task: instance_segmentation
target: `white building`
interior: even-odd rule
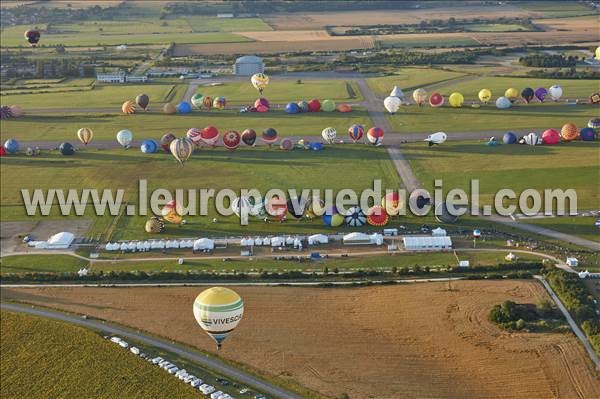
[[[215,249],[214,248],[214,240],[213,240],[206,238],[201,238],[195,241],[194,240],[193,249],[194,251],[211,250]]]
[[[126,82],[129,83],[146,83],[148,80],[148,76],[144,75],[135,76],[131,75],[127,75],[129,76],[126,76]]]
[[[437,237],[442,237],[447,235],[447,231],[444,229],[440,227],[439,227],[432,230],[432,236]]]
[[[125,83],[126,81],[126,74],[123,72],[119,72],[117,73],[97,74],[96,78],[98,82],[107,83]]]
[[[571,267],[577,267],[578,265],[578,259],[573,257],[570,257],[566,259],[566,261],[567,265]]]
[[[343,244],[346,245],[383,245],[383,235],[377,233],[371,234],[367,234],[359,232],[353,232],[343,236]]]
[[[27,244],[38,249],[66,249],[70,247],[75,238],[74,234],[69,232],[61,232],[52,236],[46,241],[31,241]]]
[[[233,67],[233,75],[249,76],[253,75],[257,73],[264,73],[264,64],[262,58],[255,56],[243,56],[238,58],[237,58]]]
[[[452,248],[452,242],[450,236],[405,236],[403,239],[403,243],[406,250],[415,251],[431,251],[448,250]]]
[[[327,244],[329,241],[327,236],[323,234],[316,234],[312,235],[307,238],[308,244],[308,245],[312,245]]]

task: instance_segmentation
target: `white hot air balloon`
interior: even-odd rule
[[[252,211],[252,206],[248,198],[244,197],[237,197],[232,201],[231,206],[232,211],[241,219],[241,223],[245,225],[248,223],[248,215],[250,215]]]
[[[534,146],[542,143],[542,141],[539,135],[533,132],[532,132],[524,136],[524,140],[527,145]]]
[[[442,132],[438,132],[428,136],[424,141],[428,142],[428,146],[438,145],[443,143],[447,140],[447,136],[446,133]]]
[[[497,108],[500,109],[506,109],[510,108],[512,104],[508,98],[503,96],[497,99],[495,103]]]
[[[405,96],[401,89],[397,86],[394,86],[394,87],[389,96],[392,97],[396,97],[402,100]]]
[[[391,114],[395,114],[398,110],[401,104],[401,100],[397,97],[389,96],[385,98],[384,102],[384,106],[389,113]]]
[[[326,127],[328,128],[323,129],[322,134],[323,139],[328,143],[331,144],[333,143],[336,137],[337,133],[335,128],[331,127]]]
[[[126,129],[119,131],[116,136],[117,142],[125,148],[129,148],[133,138],[133,133],[129,130]]]
[[[195,300],[193,304],[193,313],[196,320],[200,326],[217,344],[219,350],[222,343],[232,331],[236,328],[243,316],[244,310],[244,304],[242,298],[234,291],[230,289],[222,287],[212,287],[200,293]]]
[[[553,85],[548,89],[548,93],[553,101],[558,101],[561,97],[563,93],[563,91],[561,87],[557,85]]]

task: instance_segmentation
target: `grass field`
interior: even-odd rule
[[[576,142],[553,146],[542,146],[502,145],[490,148],[483,143],[463,142],[447,142],[440,146],[429,148],[424,143],[412,143],[404,146],[404,151],[416,175],[427,189],[433,190],[434,179],[442,179],[446,192],[451,188],[462,188],[469,192],[470,179],[479,179],[481,203],[493,204],[493,194],[502,188],[510,188],[518,194],[529,187],[542,192],[547,188],[575,189],[578,194],[578,209],[597,209],[600,205],[600,192],[597,185],[600,175],[598,152],[600,143]]]
[[[407,34],[405,35],[394,35],[394,37],[379,36],[378,41],[382,48],[422,48],[445,47],[463,47],[476,46],[480,45],[480,42],[470,37],[466,36],[445,37],[434,34],[428,35],[420,35],[417,37],[411,37],[412,34]]]
[[[171,132],[178,136],[184,136],[188,129],[192,127],[202,128],[208,125],[213,125],[223,132],[234,129],[240,132],[247,128],[252,128],[260,134],[266,127],[274,127],[280,137],[293,136],[320,136],[323,129],[329,126],[336,128],[340,138],[347,139],[347,128],[357,122],[369,128],[373,124],[364,109],[355,109],[350,113],[308,113],[289,115],[282,110],[272,111],[268,113],[240,113],[235,110],[213,110],[209,112],[195,110],[193,113],[185,115],[166,115],[157,111],[152,111],[131,115],[120,114],[120,106],[115,105],[115,112],[108,114],[47,114],[29,115],[24,118],[4,120],[0,132],[2,142],[12,137],[22,141],[45,140],[56,141],[57,145],[66,140],[78,145],[76,133],[80,127],[90,127],[94,132],[94,140],[114,140],[117,131],[127,128],[133,132],[135,140],[153,139],[158,140],[167,132]],[[150,109],[156,107],[151,98]]]
[[[332,80],[302,80],[301,84],[291,80],[280,80],[275,79],[264,89],[263,96],[268,99],[271,103],[284,105],[288,102],[296,102],[302,100],[308,101],[314,98],[322,100],[327,99],[332,99],[338,103],[345,102],[358,102],[362,101],[362,94],[356,83],[352,81]],[[197,91],[198,92],[212,97],[223,96],[227,99],[228,104],[238,104],[251,105],[260,96],[258,92],[249,82],[227,82],[218,86],[200,86]],[[346,87],[350,85],[352,93]]]
[[[39,397],[150,397],[158,398],[191,397],[195,394],[191,387],[98,335],[86,329],[34,316],[28,316],[2,311],[0,320],[1,328],[1,362],[2,396],[6,398]]]
[[[448,71],[440,69],[424,68],[398,68],[393,75],[378,77],[368,78],[367,82],[369,86],[374,92],[380,96],[387,96],[392,90],[395,85],[399,87],[411,98],[412,94],[409,90],[458,78],[465,76],[463,73]]]
[[[528,29],[523,26],[518,24],[500,24],[489,23],[485,24],[474,24],[466,25],[465,28],[467,31],[480,32],[504,32],[525,31]]]
[[[137,179],[148,179],[148,189],[163,188],[169,190],[195,188],[229,189],[256,188],[264,193],[273,188],[319,189],[330,188],[336,191],[346,187],[359,193],[364,189],[372,187],[372,179],[381,178],[383,188],[397,188],[399,184],[397,175],[390,162],[384,149],[358,145],[347,145],[328,148],[322,152],[304,151],[284,152],[278,149],[268,149],[264,147],[244,148],[232,153],[222,148],[202,150],[193,156],[182,169],[169,154],[146,155],[136,150],[83,151],[68,160],[54,153],[32,158],[21,156],[3,158],[1,166],[2,174],[29,176],[25,179],[2,179],[2,220],[17,220],[26,218],[19,189],[50,188],[69,188],[126,189],[125,200],[137,203]],[[209,203],[209,215],[187,217],[188,223],[182,227],[169,226],[167,235],[182,237],[206,236],[291,231],[307,233],[326,229],[320,220],[312,223],[289,220],[284,223],[265,223],[261,220],[253,219],[248,226],[240,226],[238,217],[219,217],[213,208],[211,199]],[[114,239],[139,238],[146,235],[142,229],[147,217],[121,217]],[[107,173],[111,166],[119,164],[119,173]],[[92,217],[93,208],[89,206],[86,217]],[[54,209],[52,218],[58,217],[58,209]],[[212,217],[218,217],[219,223],[211,223]]]
[[[559,129],[567,122],[575,123],[579,128],[585,127],[590,119],[598,116],[598,110],[596,106],[588,105],[568,106],[563,103],[532,103],[530,104],[517,104],[510,109],[502,110],[497,109],[494,104],[482,105],[478,110],[467,105],[459,109],[446,106],[438,108],[434,108],[427,106],[419,107],[415,105],[400,108],[397,114],[387,116],[394,130],[401,133],[430,133],[440,131],[448,132],[507,131],[521,131],[526,129],[540,133],[549,128]]]
[[[560,217],[536,219],[525,219],[523,222],[536,225],[550,229],[582,237],[594,241],[600,242],[600,229],[594,225],[597,218],[593,217],[587,217],[577,216],[575,217]]]
[[[4,257],[0,259],[0,273],[18,273],[41,272],[76,272],[82,267],[86,266],[88,263],[85,261],[75,257],[67,255],[27,255],[23,256],[18,256]]]
[[[63,92],[3,95],[0,99],[3,105],[17,104],[26,110],[30,108],[57,108],[67,112],[79,108],[107,108],[114,107],[116,112],[120,112],[120,107],[125,100],[134,100],[138,94],[145,93],[150,97],[150,108],[158,109],[166,101],[180,101],[185,91],[185,85],[173,84],[153,83],[155,84],[130,84],[120,85],[98,84],[91,90]],[[54,90],[59,91],[68,87],[68,83],[58,85]]]

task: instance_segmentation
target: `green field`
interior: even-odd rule
[[[423,143],[411,143],[404,146],[404,151],[414,171],[426,189],[433,190],[434,179],[442,179],[445,192],[452,188],[462,188],[468,191],[471,179],[480,179],[480,203],[493,204],[493,194],[502,188],[512,189],[518,194],[529,187],[542,192],[546,189],[575,189],[578,194],[578,209],[597,209],[600,205],[600,191],[597,183],[600,179],[600,172],[598,154],[600,142],[574,142],[551,146],[501,145],[494,147],[486,146],[484,142],[447,142],[442,145],[429,148]]]
[[[420,87],[438,83],[465,76],[462,73],[430,68],[400,68],[392,75],[380,77],[368,78],[367,82],[370,88],[379,96],[387,96],[392,90],[395,85],[399,87],[404,91],[406,95],[410,97],[412,93],[406,91]]]
[[[362,101],[362,94],[355,82],[350,82],[339,80],[303,80],[300,85],[296,81],[290,80],[279,80],[273,79],[263,92],[263,96],[268,99],[271,103],[278,104],[284,104],[288,102],[296,102],[302,100],[308,101],[314,98],[322,100],[327,99],[331,99],[337,102],[357,102]],[[257,90],[248,82],[229,82],[216,86],[199,87],[197,92],[211,97],[224,96],[227,100],[229,104],[240,104],[251,105],[260,96]],[[350,85],[353,93],[349,93],[346,85]]]
[[[532,103],[530,104],[518,104],[509,109],[501,110],[496,108],[493,104],[483,105],[479,108],[473,108],[467,105],[460,108],[454,108],[447,106],[436,108],[426,106],[420,107],[413,105],[401,107],[395,115],[386,115],[395,132],[405,133],[432,132],[443,131],[449,133],[453,132],[502,131],[518,131],[526,129],[540,133],[549,128],[559,129],[567,122],[575,123],[579,128],[585,127],[590,119],[598,116],[598,110],[596,106],[584,104],[575,106],[568,106],[563,103]]]
[[[497,24],[492,23],[488,24],[473,24],[465,25],[465,30],[471,32],[508,32],[523,31],[527,31],[528,29],[521,25],[517,24]]]
[[[22,203],[20,189],[81,188],[111,189],[122,188],[126,190],[124,199],[137,204],[137,183],[139,179],[147,179],[149,190],[160,188],[168,189],[209,188],[217,190],[228,187],[233,190],[256,188],[264,193],[271,188],[289,189],[319,189],[330,188],[335,191],[345,188],[352,189],[359,193],[364,189],[372,187],[373,178],[381,178],[383,188],[397,189],[399,185],[398,177],[389,160],[385,149],[359,145],[345,145],[328,148],[321,152],[307,151],[284,152],[278,149],[268,149],[264,147],[244,148],[231,152],[222,148],[204,149],[193,155],[184,167],[179,166],[169,153],[146,155],[134,149],[126,150],[92,150],[82,151],[68,159],[55,153],[46,153],[39,157],[29,158],[23,155],[2,158],[1,171],[2,175],[27,176],[23,179],[2,179],[1,220],[21,220],[27,218]],[[191,237],[201,236],[222,236],[260,232],[288,232],[307,233],[327,230],[320,220],[311,223],[289,220],[284,223],[266,223],[262,220],[251,218],[249,226],[241,226],[237,217],[219,217],[209,200],[209,216],[189,216],[184,227],[169,226],[165,236]],[[113,239],[140,238],[149,236],[142,230],[147,216],[121,217]],[[84,216],[94,218],[91,205]],[[98,218],[103,221],[98,228],[106,227],[106,217]],[[51,218],[60,218],[56,207]],[[218,223],[211,223],[213,217],[218,217]],[[118,164],[118,173],[112,168]]]
[[[24,256],[13,256],[0,258],[0,273],[20,273],[43,272],[77,272],[81,267],[85,267],[89,262],[69,255],[26,255]]]
[[[401,38],[390,38],[388,39],[383,36],[378,37],[378,42],[382,48],[425,48],[448,47],[458,47],[479,46],[481,43],[474,39],[465,36],[464,38],[456,37],[443,38],[438,36],[427,39],[422,37],[416,38],[411,38],[409,34]]]
[[[154,83],[148,84],[127,84],[121,85],[97,84],[92,88],[82,87],[80,91],[58,92],[66,89],[69,85],[65,82],[52,89],[57,92],[28,94],[7,94],[0,97],[2,105],[17,104],[26,110],[30,108],[63,108],[65,113],[80,108],[107,108],[114,107],[116,112],[120,112],[120,107],[127,99],[134,100],[138,94],[145,93],[150,97],[150,109],[162,107],[163,103],[167,101],[180,101],[185,91],[185,85],[175,84]],[[38,89],[46,92],[51,89]],[[35,89],[25,91],[35,91]]]
[[[158,398],[191,397],[199,395],[192,388],[158,368],[87,329],[39,317],[23,315],[2,311],[0,321],[1,366],[2,394],[3,398],[66,397],[149,397]]]
[[[600,229],[595,226],[596,217],[588,217],[577,216],[573,217],[560,217],[536,219],[523,219],[523,223],[533,224],[553,230],[575,235],[590,240],[600,242]]]

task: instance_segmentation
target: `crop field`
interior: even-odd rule
[[[107,108],[114,107],[116,112],[120,112],[120,107],[125,100],[134,100],[139,93],[146,93],[150,98],[150,107],[161,105],[167,101],[179,102],[185,91],[185,85],[173,84],[153,83],[155,84],[128,84],[122,85],[96,84],[91,91],[86,87],[80,87],[88,90],[61,92],[70,86],[58,86],[54,88],[55,92],[48,93],[20,94],[7,94],[0,97],[2,105],[19,104],[27,113],[27,108],[52,108],[61,109],[64,113],[80,108],[86,109],[95,108]],[[27,92],[36,90],[27,88]],[[48,89],[37,89],[42,92]]]
[[[508,333],[487,322],[487,316],[492,306],[506,300],[534,304],[549,297],[537,281],[461,281],[450,283],[426,283],[381,287],[347,288],[235,287],[246,303],[244,318],[220,351],[221,356],[285,380],[291,380],[330,397],[337,397],[344,391],[351,397],[506,397],[507,393],[515,397],[599,397],[600,389],[597,374],[580,343],[571,333],[520,332]],[[4,287],[2,291],[3,298],[35,303],[117,322],[208,351],[215,351],[214,343],[199,330],[191,311],[191,304],[201,288],[66,288],[14,289]]]
[[[1,327],[1,366],[2,394],[3,398],[44,397],[150,397],[157,398],[190,397],[195,394],[193,388],[118,346],[104,339],[99,335],[83,328],[43,318],[2,311],[0,319]]]
[[[327,99],[331,99],[338,103],[347,102],[354,103],[362,101],[362,94],[356,83],[352,81],[334,80],[302,80],[300,84],[292,80],[273,80],[263,92],[263,96],[268,99],[270,103],[284,105],[288,102],[296,102],[302,100],[308,101],[314,98],[322,100]],[[227,104],[238,104],[251,105],[260,96],[256,89],[248,82],[226,82],[218,86],[202,86],[197,89],[198,92],[211,97],[224,96],[227,100]],[[348,89],[349,85],[351,89],[351,94]]]
[[[447,33],[445,34],[403,34],[393,35],[377,36],[377,40],[383,48],[416,48],[420,47],[424,48],[439,47],[468,47],[481,45],[481,43],[473,37],[460,33],[456,34],[452,33]]]
[[[413,95],[409,90],[434,84],[442,84],[447,81],[465,76],[463,73],[431,68],[399,68],[395,70],[393,75],[378,77],[367,78],[367,82],[369,86],[377,95],[385,97],[389,94],[396,85],[402,89],[409,98]]]
[[[433,189],[434,179],[442,179],[445,188],[461,188],[469,191],[470,180],[478,178],[480,185],[480,197],[481,203],[493,204],[493,195],[501,188],[513,189],[517,194],[528,188],[538,189],[543,194],[543,189],[548,188],[574,189],[577,193],[578,209],[597,209],[600,205],[600,192],[596,183],[600,176],[598,165],[598,151],[600,147],[598,142],[575,142],[552,146],[502,145],[494,147],[486,146],[484,142],[477,143],[469,142],[447,142],[440,146],[428,148],[424,143],[413,143],[404,145],[404,152],[421,183],[428,189]]]
[[[234,190],[256,188],[264,194],[271,188],[288,189],[321,189],[330,188],[336,192],[343,188],[353,189],[358,193],[367,188],[372,188],[372,180],[379,177],[384,188],[397,189],[399,185],[398,177],[384,149],[358,145],[346,145],[328,148],[321,152],[307,151],[284,152],[278,149],[256,148],[242,148],[233,153],[223,148],[203,149],[192,157],[184,167],[180,167],[170,154],[143,154],[135,149],[125,150],[84,150],[68,160],[54,152],[38,157],[30,158],[23,155],[2,158],[1,173],[28,176],[27,179],[2,179],[2,220],[17,220],[26,218],[21,196],[20,189],[49,188],[66,189],[95,188],[99,190],[121,188],[126,190],[124,200],[132,204],[137,203],[137,185],[139,179],[147,179],[149,191],[158,188],[170,190],[211,188],[217,190],[227,188]],[[169,226],[167,234],[172,237],[219,236],[270,232],[274,233],[292,231],[307,233],[326,229],[320,220],[312,222],[288,220],[284,223],[268,223],[252,217],[248,226],[241,226],[237,216],[224,217],[217,215],[211,199],[208,208],[209,216],[193,216],[186,218],[188,223],[181,227]],[[142,230],[147,217],[141,216],[121,217],[113,239],[138,239],[148,235]],[[93,208],[90,204],[84,217],[93,218]],[[110,172],[109,166],[118,163],[119,173]],[[58,209],[54,208],[51,218],[60,218]],[[218,223],[211,222],[214,217],[218,218]],[[104,222],[108,217],[99,218]]]

